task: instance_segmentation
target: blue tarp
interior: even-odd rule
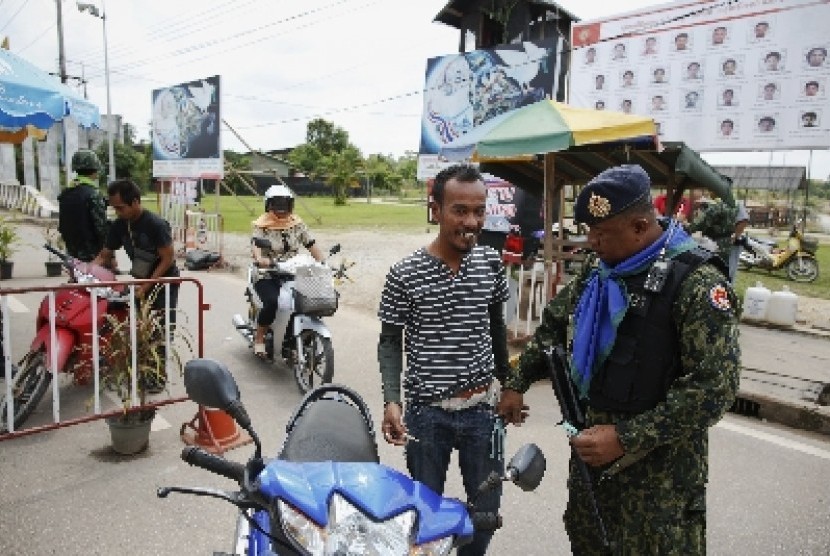
[[[83,128],[100,127],[100,115],[97,106],[82,98],[69,88],[47,73],[20,57],[7,50],[0,48],[0,128],[9,131],[16,131],[28,125],[47,130],[56,122],[69,115]]]

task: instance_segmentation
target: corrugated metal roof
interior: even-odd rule
[[[574,147],[555,153],[554,173],[558,181],[571,185],[583,185],[605,169],[622,164],[638,164],[649,174],[653,187],[665,187],[670,184],[683,190],[700,188],[708,190],[715,196],[723,199],[730,204],[734,203],[731,184],[728,179],[703,160],[698,153],[679,142],[665,142],[661,151],[655,151],[653,147],[635,144],[624,145],[618,142]],[[543,155],[538,155],[532,159],[514,160],[489,159],[480,163],[481,170],[497,176],[540,197],[543,193],[544,174]]]
[[[483,0],[450,0],[434,18],[433,21],[442,23],[460,29],[463,17],[463,15],[473,10],[479,10],[490,3]],[[578,22],[578,18],[551,0],[525,0],[525,4],[538,4],[545,5],[563,14],[571,21]]]
[[[752,189],[789,191],[799,189],[805,189],[807,184],[806,175],[806,168],[801,166],[713,166],[718,172],[729,177],[733,180],[733,189]]]

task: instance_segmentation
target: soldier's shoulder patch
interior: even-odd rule
[[[710,289],[709,294],[709,300],[711,305],[716,309],[723,311],[727,311],[731,309],[731,302],[730,302],[727,288],[722,284],[717,284]]]

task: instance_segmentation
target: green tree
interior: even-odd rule
[[[133,125],[128,123],[124,123],[122,127],[123,127],[123,136],[124,144],[129,145],[134,145],[137,133],[136,129]]]
[[[348,133],[345,130],[331,122],[325,120],[321,118],[318,118],[310,121],[307,125],[306,144],[313,146],[318,150],[321,156],[325,157],[337,152],[342,152],[350,146]]]
[[[348,145],[347,147],[324,158],[322,162],[326,183],[332,188],[334,195],[334,201],[336,205],[345,205],[347,201],[349,188],[359,186],[358,173],[364,164],[360,151],[352,145]]]
[[[365,161],[363,174],[365,178],[371,185],[372,190],[379,191],[393,191],[393,185],[397,180],[393,177],[395,173],[393,160],[380,154],[372,154],[367,157]]]
[[[115,162],[116,177],[134,179],[142,177],[139,172],[141,168],[141,163],[140,159],[142,155],[130,146],[115,142],[113,146]],[[106,185],[108,177],[109,159],[108,145],[105,140],[99,147],[96,152],[102,165],[102,171],[99,180],[102,185]]]
[[[291,151],[287,157],[289,162],[292,166],[305,174],[314,178],[320,175],[322,168],[322,162],[323,156],[317,147],[311,144],[306,143],[298,146]]]

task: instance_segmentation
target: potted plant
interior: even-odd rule
[[[149,443],[150,426],[157,408],[147,405],[149,395],[166,388],[165,345],[163,319],[161,314],[151,308],[155,293],[140,302],[136,312],[136,366],[133,366],[133,345],[129,319],[120,320],[113,315],[107,315],[107,325],[111,330],[102,341],[101,353],[103,361],[101,375],[101,387],[113,391],[121,401],[123,413],[106,419],[111,433],[113,451],[128,455],[143,451]],[[191,338],[186,328],[180,324],[171,328],[170,346],[168,353],[172,368],[181,374],[184,364],[182,347],[192,354]],[[132,387],[135,378],[138,406],[132,404]]]
[[[13,262],[9,259],[16,249],[16,244],[19,240],[19,236],[14,223],[5,218],[0,218],[0,279],[10,279],[12,276],[13,266]]]
[[[65,251],[65,243],[55,224],[50,224],[44,231],[45,244],[59,251]],[[54,253],[49,252],[45,264],[47,277],[53,277],[60,276],[62,268],[62,262]]]

